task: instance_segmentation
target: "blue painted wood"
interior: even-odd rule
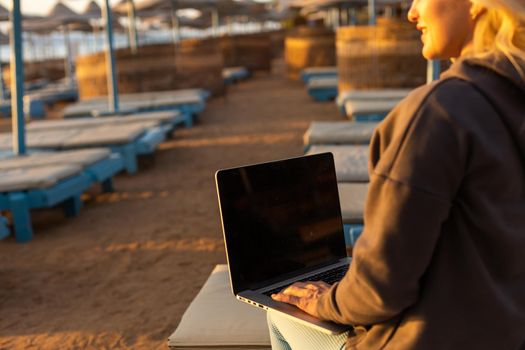
[[[123,159],[120,155],[114,154],[108,158],[100,161],[87,168],[83,173],[63,180],[51,187],[46,189],[38,189],[26,191],[19,191],[0,194],[0,210],[10,210],[13,216],[13,221],[16,240],[20,242],[25,242],[32,239],[33,233],[30,216],[30,209],[39,208],[49,208],[63,202],[66,216],[69,217],[76,216],[82,207],[81,194],[85,191],[95,182],[102,182],[103,191],[108,192],[113,190],[112,176],[117,172],[123,169],[124,165]],[[9,233],[6,223],[2,221],[3,217],[0,216],[0,239]]]
[[[115,153],[111,154],[109,158],[106,158],[86,168],[85,171],[91,178],[95,182],[103,182],[110,178],[125,168],[123,159],[120,154]]]
[[[47,189],[38,189],[27,191],[27,195],[29,202],[31,208],[48,208],[56,205],[75,195],[80,194],[89,188],[93,183],[93,182],[89,175],[85,173],[81,173],[81,174],[62,180],[55,185]]]
[[[388,113],[376,113],[374,114],[361,114],[353,115],[353,119],[358,122],[376,122],[381,121],[385,118]]]
[[[20,4],[20,0],[13,0],[11,12],[11,28],[10,35],[11,57],[11,96],[13,140],[13,150],[15,154],[22,155],[26,153],[25,132],[25,126],[23,105],[24,85],[22,38],[22,27],[21,23],[22,19]]]
[[[13,192],[8,195],[10,204],[10,210],[12,214],[15,234],[15,237],[18,242],[27,242],[31,240],[33,236],[33,231],[31,223],[29,209],[30,205],[26,194],[22,192]]]
[[[8,219],[0,215],[0,240],[1,240],[8,237],[10,235],[10,231],[8,225]]]
[[[322,102],[329,101],[335,99],[338,93],[338,89],[336,85],[335,87],[312,88],[308,88],[308,94],[317,101]]]
[[[358,238],[359,238],[362,233],[364,226],[359,224],[345,224],[343,228],[344,229],[344,233],[346,246],[354,246]]]
[[[109,93],[108,95],[110,108],[115,112],[119,112],[119,105],[118,86],[116,74],[116,64],[114,50],[113,29],[112,14],[110,5],[109,0],[105,0],[103,12],[102,10],[106,25],[106,60],[109,74],[107,74],[108,82],[108,89]]]
[[[441,72],[440,73],[441,68],[439,60],[428,60],[427,63],[427,84],[428,84],[435,80],[438,80]]]
[[[148,155],[154,153],[160,143],[162,143],[166,138],[167,133],[169,132],[169,128],[161,127],[156,127],[151,129],[150,129],[144,134],[136,141],[136,150],[138,155]]]
[[[115,192],[114,191],[114,189],[113,178],[109,178],[101,182],[102,191],[105,193]]]
[[[64,212],[66,217],[74,217],[78,215],[81,209],[82,205],[82,201],[80,195],[74,195],[64,201]]]
[[[137,158],[137,154],[136,147],[135,143],[128,143],[130,144],[114,146],[110,146],[111,150],[120,154],[124,162],[124,166],[128,174],[134,174],[138,171]]]
[[[337,72],[326,72],[308,73],[304,72],[302,73],[301,74],[301,79],[306,85],[311,79],[324,78],[335,78],[338,76]]]

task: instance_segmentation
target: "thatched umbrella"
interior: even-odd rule
[[[74,30],[91,31],[91,27],[89,21],[89,17],[77,13],[64,4],[59,0],[52,9],[47,14],[45,18],[25,20],[23,26],[25,31],[38,32],[51,32],[57,29],[61,29],[64,37],[64,44],[66,51],[64,60],[65,68],[65,76],[71,84],[74,80],[74,67],[71,49],[70,31]]]
[[[177,32],[179,26],[178,19],[175,12],[180,9],[196,9],[202,11],[207,11],[211,12],[211,18],[212,28],[214,28],[214,34],[218,35],[218,29],[220,17],[232,15],[246,9],[248,2],[251,6],[253,5],[251,1],[217,0],[143,0],[135,2],[135,6],[139,16],[142,11],[150,11],[155,10],[160,11],[164,11],[175,14],[172,20],[174,31]],[[122,1],[113,8],[118,13],[125,13],[126,9],[125,5]]]

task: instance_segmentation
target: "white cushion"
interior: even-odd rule
[[[270,349],[269,331],[266,323],[266,312],[262,310],[239,301],[233,296],[230,285],[227,265],[217,265],[204,285],[184,314],[176,330],[168,339],[168,346],[173,349],[216,349]]]
[[[400,100],[406,97],[410,93],[411,89],[374,89],[372,90],[360,90],[344,91],[339,94],[338,99],[343,101],[350,100]]]
[[[79,166],[71,165],[51,165],[26,169],[13,169],[0,171],[0,192],[4,192],[20,190],[41,189],[51,187],[61,180],[81,172],[82,170]]]
[[[196,89],[183,89],[185,90],[166,91],[160,92],[127,94],[119,95],[120,101],[120,106],[121,110],[136,109],[148,109],[158,107],[198,103],[202,102],[201,94],[202,90]],[[64,116],[87,115],[97,112],[107,114],[110,110],[107,104],[107,99],[103,98],[95,98],[78,102],[69,106],[64,109]]]
[[[338,183],[339,194],[343,223],[348,224],[363,224],[364,208],[368,191],[368,183]]]
[[[368,145],[314,145],[308,150],[307,154],[315,154],[329,152],[333,154],[338,182],[368,182],[368,167],[369,149]]]
[[[347,100],[345,104],[345,108],[347,116],[351,117],[356,115],[365,114],[389,113],[399,102],[396,98],[392,100]]]
[[[69,139],[75,136],[79,133],[79,129],[61,129],[57,130],[49,130],[33,132],[27,132],[26,137],[27,147],[34,148],[59,148]]]
[[[75,136],[70,138],[64,142],[63,147],[67,148],[100,146],[118,144],[126,144],[136,139],[148,129],[157,125],[157,122],[154,121],[150,122],[144,122],[129,124],[124,124],[117,127],[111,125],[101,126],[94,128],[90,128],[83,130]]]
[[[32,122],[27,125],[27,130],[33,131],[38,130],[62,129],[75,128],[84,128],[95,127],[103,125],[116,125],[146,121],[156,121],[160,123],[169,121],[179,116],[181,112],[177,111],[154,111],[156,112],[151,112],[120,116],[111,116],[96,118],[61,119],[57,120],[51,120]]]
[[[314,144],[363,144],[369,142],[378,123],[368,122],[335,121],[333,122],[312,122],[303,137],[305,145]]]
[[[337,67],[333,66],[326,66],[324,67],[314,67],[304,68],[306,69],[302,70],[302,73],[307,75],[311,74],[328,73],[332,73],[337,74],[338,70],[337,71]]]
[[[337,77],[314,77],[310,79],[309,80],[307,85],[309,89],[316,88],[329,88],[333,87],[337,88],[338,84],[338,80],[339,81]]]
[[[50,165],[55,165],[59,164],[64,165],[76,165],[84,168],[108,157],[111,153],[110,149],[102,148],[95,148],[93,149],[88,149],[74,150],[59,152],[47,152],[37,153],[21,156],[13,156],[0,160],[0,170],[31,168]]]

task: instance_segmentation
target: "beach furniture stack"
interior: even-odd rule
[[[64,206],[66,216],[76,216],[81,208],[81,194],[96,183],[101,183],[103,191],[108,192],[113,190],[112,177],[123,169],[124,163],[121,156],[106,148],[93,148],[63,152],[50,152],[34,153],[23,156],[7,156],[0,160],[0,212],[9,211],[12,216],[15,237],[18,242],[25,242],[31,240],[33,235],[30,213],[30,209],[49,208],[60,204]],[[0,215],[0,235],[4,237],[10,234],[5,218]]]
[[[227,265],[217,265],[214,269],[198,294],[185,312],[176,330],[168,339],[168,348],[175,350],[230,350],[235,349],[258,350],[271,350],[270,338],[266,320],[266,312],[238,301],[232,293],[228,273]]]

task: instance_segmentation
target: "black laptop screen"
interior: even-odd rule
[[[284,279],[295,271],[306,269],[335,261],[346,256],[345,246],[337,184],[332,153],[315,155],[218,171],[217,176],[217,184],[229,264],[235,293],[245,290],[259,288],[262,281]]]

